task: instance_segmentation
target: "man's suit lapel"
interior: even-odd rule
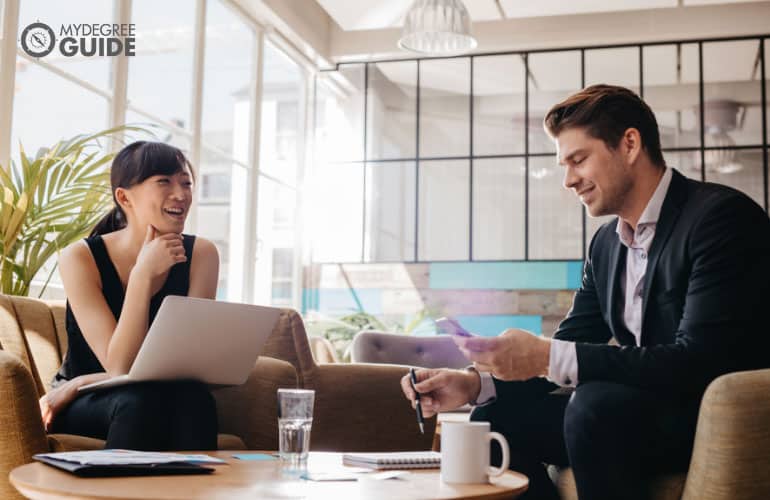
[[[682,206],[686,198],[687,179],[676,170],[672,169],[672,177],[670,186],[663,203],[658,221],[656,225],[654,238],[648,254],[648,260],[645,272],[643,293],[642,308],[641,345],[645,345],[645,331],[644,326],[647,307],[657,264],[676,222],[680,215]]]
[[[611,236],[612,240],[609,256],[610,260],[609,279],[609,285],[607,291],[607,306],[609,310],[610,328],[616,338],[619,332],[625,330],[617,317],[619,311],[617,305],[619,304],[620,272],[626,267],[621,265],[621,259],[626,259],[626,254],[625,249],[616,233],[612,231]]]

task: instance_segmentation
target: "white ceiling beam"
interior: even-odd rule
[[[331,63],[329,48],[332,29],[341,30],[328,14],[315,0],[228,0],[264,28],[268,36],[273,33],[282,38],[285,45],[289,45],[292,50],[317,68],[328,67]]]
[[[555,16],[474,23],[473,31],[479,42],[477,52],[489,52],[513,50],[524,50],[677,40],[765,34],[769,31],[767,21],[770,17],[770,2],[756,2],[725,5],[709,5],[581,15]],[[396,45],[401,29],[363,30],[345,32],[332,23],[328,56],[336,62],[358,60],[412,57],[412,54],[399,50]]]
[[[583,0],[568,2],[561,0],[543,0],[524,2],[517,0],[500,0],[507,18],[529,18],[543,16],[551,16],[600,13],[602,12],[629,11],[649,9],[678,7],[678,0]]]
[[[336,22],[343,30],[375,29],[400,25],[404,15],[413,0],[367,1],[331,0],[316,0],[321,6]]]

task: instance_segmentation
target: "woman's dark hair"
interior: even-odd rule
[[[101,235],[116,231],[125,227],[128,221],[125,214],[115,198],[115,192],[117,188],[128,188],[141,183],[150,177],[157,175],[172,175],[182,171],[187,167],[194,179],[194,174],[190,163],[180,149],[167,144],[158,142],[136,141],[126,146],[118,152],[113,160],[111,168],[111,184],[114,206],[110,212],[98,222],[89,236]]]
[[[552,107],[544,117],[544,127],[551,137],[557,137],[563,130],[574,127],[583,127],[590,136],[602,140],[609,149],[616,149],[623,135],[628,128],[634,128],[638,130],[641,137],[643,147],[653,164],[661,168],[666,167],[662,153],[658,125],[654,114],[648,105],[638,96],[627,88],[603,84],[599,84],[585,88]]]

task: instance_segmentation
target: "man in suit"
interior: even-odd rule
[[[626,88],[595,84],[555,105],[545,117],[544,126],[557,145],[558,162],[564,169],[564,187],[575,192],[592,217],[613,214],[618,218],[602,226],[592,239],[583,270],[582,285],[575,294],[571,309],[550,340],[519,329],[508,329],[496,338],[454,337],[461,350],[475,365],[467,370],[421,370],[417,372],[424,413],[428,416],[468,403],[476,405],[471,419],[490,421],[492,429],[505,434],[511,449],[511,468],[525,473],[531,481],[526,498],[559,498],[542,464],[571,465],[581,500],[644,498],[646,478],[656,473],[687,470],[691,454],[700,399],[707,385],[717,376],[733,371],[770,367],[770,345],[762,312],[763,301],[770,296],[770,221],[765,211],[745,195],[729,187],[690,180],[664,163],[656,119],[647,104]],[[415,396],[406,377],[401,381],[404,394],[413,402]],[[562,387],[576,387],[570,396]],[[607,344],[613,337],[618,345]]]

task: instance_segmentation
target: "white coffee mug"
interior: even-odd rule
[[[441,422],[441,480],[446,483],[489,483],[489,478],[501,475],[509,468],[509,449],[508,444],[504,436],[496,432],[490,432],[490,422]],[[498,441],[502,450],[502,462],[501,467],[497,468],[489,466],[490,456],[490,445],[492,440]]]

